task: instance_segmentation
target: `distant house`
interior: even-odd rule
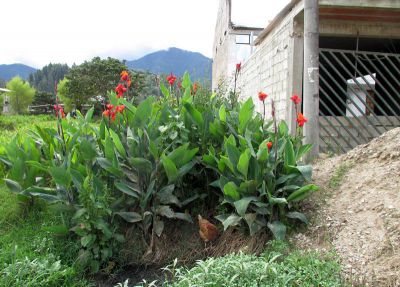
[[[8,96],[4,96],[3,99],[4,103],[3,101],[3,109],[2,113],[5,114],[7,114],[9,111],[9,100]],[[0,89],[0,93],[7,93],[11,91],[9,89],[1,88]]]
[[[387,130],[400,125],[400,0],[375,1],[371,0],[319,0],[320,27],[319,73],[320,77],[319,107],[320,121],[320,147],[322,151],[343,152],[378,135]],[[213,81],[213,88],[217,90],[219,81],[231,77],[235,68],[234,64],[240,60],[243,48],[238,46],[246,34],[250,40],[243,60],[239,83],[240,96],[245,99],[251,96],[261,112],[261,105],[257,99],[258,92],[263,91],[275,100],[278,118],[289,121],[291,130],[295,128],[295,116],[290,98],[294,94],[302,95],[303,71],[303,54],[304,0],[292,0],[278,13],[272,21],[264,26],[262,30],[252,27],[235,26],[230,16],[236,0],[220,0],[220,5],[214,38]]]

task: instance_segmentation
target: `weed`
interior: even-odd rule
[[[340,187],[340,186],[342,183],[344,177],[353,166],[354,165],[350,164],[345,163],[340,165],[339,165],[337,169],[335,171],[328,184],[329,188],[334,189]]]

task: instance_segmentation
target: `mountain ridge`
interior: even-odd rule
[[[3,79],[4,81],[8,81],[14,77],[19,76],[23,79],[27,80],[30,74],[36,71],[37,69],[21,63],[16,63],[12,64],[0,64],[0,79]]]

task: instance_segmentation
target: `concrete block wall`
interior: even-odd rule
[[[278,120],[283,120],[290,121],[292,116],[288,105],[292,105],[289,100],[292,93],[292,85],[288,84],[293,80],[292,76],[293,60],[292,54],[294,49],[293,44],[294,18],[303,8],[302,1],[300,4],[294,7],[290,13],[263,39],[261,43],[257,45],[255,50],[248,60],[243,63],[238,85],[240,94],[240,99],[245,100],[251,97],[256,105],[256,110],[262,114],[263,109],[263,105],[258,99],[258,92],[263,91],[269,95],[266,101],[267,109],[267,119],[271,118],[271,97],[275,102],[276,113]]]

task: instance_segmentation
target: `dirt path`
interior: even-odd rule
[[[306,233],[295,235],[294,240],[296,244],[306,248],[324,250],[335,249],[340,257],[346,277],[355,285],[364,284],[368,286],[400,286],[400,127],[390,131],[366,145],[362,145],[344,155],[319,161],[315,164],[313,177],[316,183],[321,186],[321,192],[314,196],[318,204],[312,204],[310,214],[315,214],[311,227]]]

